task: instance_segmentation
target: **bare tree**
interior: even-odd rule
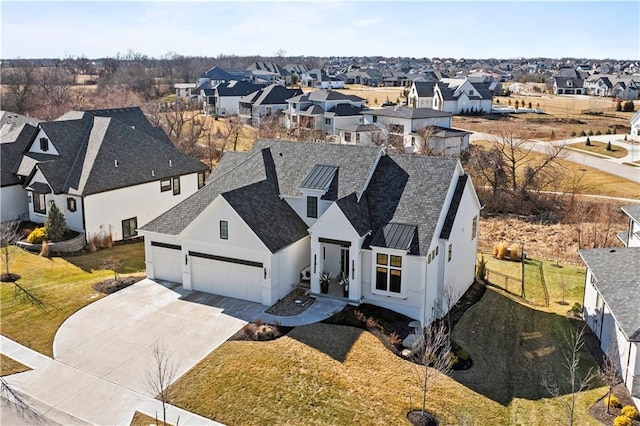
[[[452,277],[443,288],[442,296],[442,300],[441,309],[445,312],[442,312],[445,316],[447,327],[447,332],[449,336],[452,332],[451,315],[451,310],[456,304],[462,295],[461,290],[455,286],[455,282]]]
[[[567,418],[567,425],[573,426],[575,419],[575,407],[578,394],[588,389],[595,377],[592,368],[585,374],[581,374],[581,368],[582,352],[584,345],[584,327],[577,332],[572,330],[569,335],[565,334],[566,349],[562,352],[563,358],[562,366],[564,373],[561,384],[546,377],[542,382],[548,393],[559,401],[565,410]],[[566,393],[570,394],[568,398],[559,398]]]
[[[226,120],[222,122],[218,129],[218,133],[223,142],[221,149],[221,155],[223,155],[224,151],[230,144],[233,146],[233,150],[236,151],[239,140],[241,135],[242,129],[242,125],[239,120],[237,116],[229,116]]]
[[[33,425],[44,424],[45,422],[43,416],[34,409],[28,400],[28,397],[10,386],[3,377],[0,377],[0,399],[2,402],[2,410],[14,411],[26,424]]]
[[[4,267],[4,273],[2,273],[2,281],[8,281],[13,282],[20,277],[10,272],[10,265],[15,257],[15,253],[13,245],[20,240],[21,234],[18,221],[13,221],[9,222],[4,222],[0,224],[0,238],[1,256]]]
[[[67,104],[71,98],[71,88],[75,82],[75,77],[69,69],[60,64],[56,66],[41,69],[38,73],[38,78],[44,99],[43,100],[50,102],[56,106],[60,105]]]
[[[166,425],[166,406],[169,401],[171,393],[169,387],[176,377],[178,365],[172,353],[166,350],[162,342],[156,341],[152,347],[152,364],[145,372],[145,378],[148,390],[151,394],[156,395],[160,400],[162,404],[163,416],[163,425]]]
[[[2,86],[6,91],[3,97],[3,109],[11,109],[18,113],[23,114],[27,113],[33,105],[37,90],[36,69],[35,65],[29,60],[12,61],[12,67],[2,69]]]
[[[114,280],[118,282],[121,280],[120,273],[123,263],[122,259],[115,257],[108,257],[102,262],[101,269],[106,270],[110,270],[114,272]]]
[[[437,324],[433,323],[427,327],[422,331],[422,340],[420,348],[414,359],[418,365],[414,370],[415,378],[415,382],[421,393],[422,398],[421,413],[425,417],[428,393],[438,380],[442,377],[451,374],[453,367],[453,361],[450,355],[451,350],[450,339],[445,325],[441,323]]]
[[[614,386],[615,386],[622,381],[618,372],[616,361],[619,357],[617,340],[614,333],[612,333],[610,344],[607,354],[604,360],[604,364],[600,367],[599,376],[602,381],[607,387],[608,391],[605,400],[607,403],[607,414],[610,414],[610,407],[609,400],[612,394]]]
[[[424,156],[441,155],[445,155],[444,151],[441,153],[436,153],[435,148],[429,143],[435,134],[436,130],[434,126],[423,126],[417,132],[420,137],[418,140],[418,143],[415,148],[415,153]]]

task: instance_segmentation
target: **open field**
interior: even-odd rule
[[[558,163],[560,167],[561,177],[553,182],[553,187],[542,188],[543,190],[565,192],[570,192],[574,189],[579,194],[601,195],[614,197],[640,199],[640,184],[628,180],[584,165],[575,163],[571,161],[560,159]],[[492,141],[472,141],[472,146],[482,149],[487,149],[492,146]],[[536,152],[532,152],[528,155],[533,164],[542,160],[544,155]],[[520,166],[519,171],[523,171],[523,165]],[[477,178],[474,183],[479,185]],[[579,182],[575,181],[579,177]]]
[[[32,304],[17,293],[12,283],[0,283],[0,307],[2,314],[2,325],[1,334],[45,355],[52,356],[54,336],[60,325],[71,315],[83,307],[104,296],[92,289],[91,285],[106,279],[113,278],[114,272],[100,269],[105,257],[115,257],[123,260],[122,274],[144,273],[144,243],[137,243],[116,246],[93,253],[74,256],[44,258],[14,247],[10,247],[16,258],[11,264],[11,272],[22,276],[17,282],[43,302],[41,308]]]
[[[367,105],[370,107],[377,107],[387,100],[398,103],[399,103],[407,99],[402,97],[402,93],[405,88],[399,87],[372,87],[361,85],[345,85],[345,89],[337,89],[335,90],[346,95],[354,95],[359,96],[367,100]]]

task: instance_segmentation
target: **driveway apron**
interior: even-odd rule
[[[144,372],[154,367],[152,349],[157,341],[177,365],[176,379],[245,325],[246,321],[228,314],[218,305],[196,303],[181,298],[191,293],[178,286],[163,285],[146,279],[89,305],[67,319],[58,330],[53,344],[54,360],[41,368],[6,377],[7,382],[16,389],[39,400],[43,403],[88,423],[100,425],[113,425],[127,422],[135,411],[149,402],[155,396],[148,388]],[[267,307],[249,302],[234,301],[233,305],[244,311],[261,312]]]

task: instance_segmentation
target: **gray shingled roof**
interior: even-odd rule
[[[21,161],[23,151],[37,132],[37,129],[29,124],[24,123],[8,132],[3,134],[0,140],[0,174],[1,178],[0,183],[2,187],[6,186],[15,185],[21,183],[21,179],[15,172],[18,168]]]
[[[389,154],[381,158],[365,194],[368,204],[370,213],[371,229],[375,232],[381,227],[391,223],[403,223],[417,226],[418,237],[411,249],[410,254],[426,256],[435,233],[437,224],[443,209],[447,194],[457,166],[457,160],[437,157],[426,157],[401,154]]]
[[[417,95],[420,97],[434,97],[434,89],[436,82],[434,81],[421,81],[423,82],[415,81],[414,84],[416,88]]]
[[[440,236],[441,239],[449,239],[450,235],[455,219],[464,190],[468,179],[468,175],[461,175],[458,179],[454,192],[445,221],[442,228]]]
[[[611,310],[616,321],[629,341],[640,341],[640,247],[610,249],[606,248],[583,250],[578,252],[596,280],[595,285],[607,305]]]
[[[241,98],[239,102],[250,103],[254,105],[283,105],[287,104],[287,99],[299,95],[303,93],[301,89],[289,89],[280,85],[273,84]]]
[[[401,118],[410,119],[435,118],[440,117],[452,117],[453,114],[443,111],[435,110],[431,108],[413,108],[405,107],[401,108],[391,107],[386,108],[363,110],[360,114]]]
[[[214,179],[210,179],[207,185],[184,201],[141,228],[144,231],[173,235],[178,235],[218,196],[222,195],[270,250],[274,253],[308,235],[306,225],[289,205],[279,197],[278,184],[272,152],[266,147],[265,149],[257,149],[243,157],[243,162],[231,167],[224,166],[225,173],[216,173]],[[226,154],[219,164],[223,165],[227,160]],[[240,158],[231,156],[232,161]]]
[[[233,81],[222,83],[220,83],[213,88],[213,92],[217,92],[218,96],[227,97],[239,97],[248,95],[254,92],[264,88],[266,86],[259,84],[255,84],[245,81],[237,81],[233,80]]]
[[[335,101],[339,100],[344,101],[357,102],[361,102],[365,99],[355,95],[345,95],[340,92],[332,90],[326,89],[320,89],[297,96],[295,96],[287,100],[289,102],[299,103],[300,102],[314,102]]]
[[[319,176],[324,169],[317,164],[331,165],[325,170],[335,170],[335,175],[330,180],[329,199],[334,200],[360,236],[375,232],[391,223],[415,226],[415,237],[411,239],[410,254],[426,255],[437,226],[458,162],[454,159],[393,154],[380,156],[382,149],[374,147],[302,142],[288,142],[277,140],[258,140],[251,153],[224,156],[206,186],[186,200],[142,228],[142,231],[178,235],[220,194],[228,201],[273,253],[307,235],[306,225],[281,197],[301,198],[300,189],[306,179]],[[357,200],[367,183],[373,169],[373,174],[361,198]]]
[[[49,138],[51,144],[60,155],[56,155],[24,153],[19,166],[13,170],[25,178],[36,167],[42,172],[55,193],[68,193],[76,195],[87,195],[139,184],[155,181],[165,178],[203,171],[208,168],[203,163],[178,151],[166,136],[159,138],[153,136],[159,133],[150,124],[139,108],[122,108],[124,109],[97,110],[65,115],[82,118],[41,123],[40,126]]]
[[[626,214],[632,219],[637,222],[640,223],[640,204],[635,204],[631,205],[628,205],[620,207],[622,211]]]

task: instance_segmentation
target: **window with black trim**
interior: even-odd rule
[[[69,197],[68,199],[67,197],[67,210],[71,212],[75,212],[76,210],[76,199],[74,198]]]
[[[162,179],[164,180],[160,180],[160,182],[161,192],[165,192],[170,190],[172,189],[171,180],[172,179]]]
[[[224,220],[220,220],[219,226],[220,238],[221,239],[228,240],[228,221]]]
[[[180,193],[180,177],[178,176],[179,177],[175,177],[172,179],[173,183],[173,195],[179,195]]]
[[[202,172],[198,172],[197,177],[197,187],[198,189],[202,188],[205,184],[205,173],[203,170]]]
[[[39,193],[35,193],[33,194],[34,206],[34,212],[36,213],[45,214],[47,213],[46,204],[46,199],[45,194]]]
[[[40,141],[40,150],[44,152],[48,151],[49,149],[49,141],[48,139],[43,137],[44,138],[40,138],[39,143]]]
[[[477,216],[474,216],[473,220],[472,221],[472,229],[471,238],[472,240],[476,238],[477,232]]]
[[[372,117],[372,122],[375,123],[378,121],[378,117],[375,115],[373,116]]]
[[[122,232],[123,238],[130,238],[136,236],[137,236],[137,217],[133,217],[133,218],[126,219],[122,221]]]
[[[378,253],[376,257],[376,290],[394,293],[398,294],[401,293],[402,261],[402,256],[389,255],[381,253]]]
[[[448,249],[448,261],[451,261],[452,257],[452,244],[449,244]]]
[[[307,217],[310,218],[317,218],[318,216],[318,198],[316,197],[308,196],[307,199]]]
[[[345,142],[351,142],[351,133],[349,132],[345,132],[344,135]]]
[[[325,118],[325,125],[331,125],[331,118]]]

